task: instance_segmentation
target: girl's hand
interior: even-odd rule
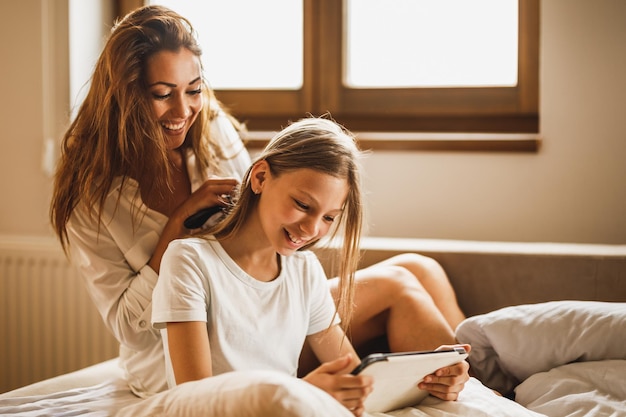
[[[464,389],[464,385],[469,379],[469,362],[463,361],[453,365],[439,369],[433,374],[426,376],[422,382],[417,386],[421,389],[426,390],[432,395],[443,400],[456,401],[460,392]],[[447,345],[441,346],[436,350],[448,349],[456,347],[462,347],[469,353],[471,349],[470,345],[465,344],[463,345]]]
[[[303,379],[328,393],[353,413],[357,417],[362,416],[364,412],[364,402],[366,398],[371,392],[373,388],[373,377],[361,375],[356,376],[349,373],[358,365],[358,360],[350,355],[346,355],[333,361],[324,363],[304,377]]]

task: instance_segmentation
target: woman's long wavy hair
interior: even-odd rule
[[[72,213],[80,204],[91,213],[96,212],[100,225],[102,209],[115,177],[121,177],[122,184],[130,178],[137,180],[144,195],[167,192],[170,188],[170,171],[163,134],[151,107],[146,82],[146,63],[151,56],[160,51],[179,51],[184,47],[200,58],[201,52],[194,29],[188,20],[168,8],[157,6],[147,6],[135,10],[115,24],[94,69],[88,93],[63,138],[60,161],[56,171],[50,213],[52,225],[65,251],[68,244],[67,225]],[[194,150],[200,171],[214,164],[222,152],[210,143],[209,125],[219,105],[208,85],[203,80],[203,108],[189,131],[182,147]]]
[[[360,240],[363,220],[363,213],[359,164],[361,153],[356,144],[354,136],[347,130],[331,120],[311,117],[294,122],[274,136],[262,153],[258,155],[251,167],[247,170],[230,210],[223,221],[201,232],[205,237],[228,238],[236,234],[256,207],[260,196],[254,193],[251,186],[251,171],[255,164],[263,160],[268,163],[272,176],[277,177],[285,173],[305,168],[314,170],[347,180],[348,192],[339,221],[334,223],[329,240],[334,240],[339,232],[343,230],[343,236],[339,238],[341,248],[335,251],[335,264],[338,265],[340,282],[338,308],[345,329],[348,329],[352,314],[354,295],[354,275],[358,265]],[[319,242],[313,242],[302,249],[310,248]]]

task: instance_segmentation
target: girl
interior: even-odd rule
[[[359,362],[358,356],[342,330],[322,267],[312,252],[304,251],[332,231],[343,230],[343,248],[340,254],[340,288],[339,311],[347,326],[350,320],[362,218],[359,177],[357,166],[358,150],[351,136],[335,123],[325,119],[305,119],[289,126],[276,136],[245,175],[235,204],[226,218],[199,237],[172,241],[163,256],[160,277],[153,295],[153,322],[157,328],[167,328],[163,333],[170,384],[178,384],[236,370],[253,369],[276,369],[296,376],[300,353],[306,340],[323,365],[303,378],[328,392],[358,416],[363,412],[363,400],[371,390],[371,378],[348,374]]]

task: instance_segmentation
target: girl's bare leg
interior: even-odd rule
[[[392,265],[404,267],[416,278],[431,297],[439,310],[443,315],[452,329],[455,329],[466,317],[459,307],[455,293],[450,283],[447,275],[441,265],[434,259],[414,253],[405,253],[385,260],[374,265]]]
[[[434,349],[442,344],[455,344],[454,328],[464,317],[456,301],[456,297],[445,273],[438,263],[430,258],[415,254],[402,254],[358,271],[356,275],[355,309],[351,325],[346,333],[357,350],[363,352],[363,347],[383,337],[391,351],[405,351]],[[306,345],[301,356],[299,373],[303,375],[318,365],[309,349]],[[332,294],[336,299],[338,279],[334,278],[329,281]]]

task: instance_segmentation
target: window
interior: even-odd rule
[[[199,42],[203,49],[203,66],[209,82],[213,88],[221,90],[299,90],[303,85],[303,5],[301,1],[287,0],[154,0],[149,3],[163,5],[173,9],[190,20],[198,33]]]
[[[518,33],[518,0],[446,0],[442,1],[422,0],[395,0],[391,2],[381,2],[377,0],[346,0],[344,24],[344,85],[354,88],[511,87],[517,85]]]
[[[395,12],[405,16],[410,14],[398,10],[401,6],[429,3],[424,0],[392,0],[387,2],[358,0],[282,0],[253,1],[255,9],[243,14],[241,5],[234,11],[227,12],[219,8],[236,7],[238,1],[213,1],[208,12],[198,13],[198,6],[190,11],[181,10],[185,1],[152,1],[168,5],[190,18],[200,33],[232,16],[234,20],[208,43],[201,40],[205,56],[225,62],[233,68],[245,68],[249,81],[260,66],[279,71],[295,71],[296,76],[283,74],[275,78],[285,84],[243,85],[236,86],[206,64],[207,75],[220,100],[225,103],[238,118],[246,122],[250,130],[277,130],[289,120],[295,120],[309,113],[319,115],[328,112],[337,120],[356,132],[393,132],[389,137],[401,146],[410,142],[408,132],[446,132],[446,147],[458,141],[458,133],[497,133],[536,134],[538,130],[538,88],[539,0],[473,1],[436,0],[433,4],[447,13],[447,32],[463,29],[472,8],[487,7],[478,15],[488,19],[470,21],[469,29],[493,24],[499,35],[488,32],[467,45],[489,44],[485,54],[465,46],[460,50],[465,53],[462,63],[446,64],[448,69],[453,67],[476,68],[502,66],[501,74],[469,82],[461,77],[451,82],[438,80],[414,81],[415,71],[398,72],[411,63],[389,64],[387,76],[384,65],[367,75],[360,72],[369,58],[373,61],[368,67],[391,60],[384,56],[385,48],[374,49],[376,39],[400,46],[401,50],[417,52],[416,38],[426,38],[421,48],[429,47],[446,32],[418,34],[413,29],[424,24],[423,15],[401,22],[391,16]],[[270,34],[270,29],[280,28],[278,54],[263,51],[263,45],[278,45],[270,40],[261,40],[261,35]],[[447,42],[454,46],[466,41],[467,35],[454,35]],[[129,5],[139,0],[121,0],[120,13],[130,10]],[[384,7],[374,11],[378,21],[368,22],[374,7]],[[240,43],[238,47],[226,46],[228,38]],[[434,72],[437,76],[443,74],[445,65]],[[496,61],[487,64],[486,59],[496,56]],[[234,59],[242,57],[244,61],[235,64]],[[513,143],[510,136],[501,142]],[[246,21],[245,15],[252,16],[253,21]],[[508,44],[498,45],[505,37]],[[385,86],[385,78],[393,80]],[[210,4],[206,0],[197,3]]]

